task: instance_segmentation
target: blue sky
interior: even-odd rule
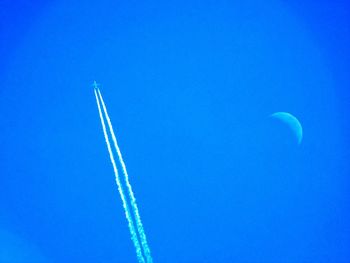
[[[0,44],[0,74],[3,85],[0,91],[0,209],[0,261],[20,262],[137,262],[105,144],[92,87],[93,80],[99,81],[130,176],[153,257],[155,262],[346,262],[350,256],[348,250],[350,240],[349,215],[349,109],[349,7],[347,3],[337,3],[305,1],[168,1],[110,1],[100,0],[81,3],[66,1],[32,1],[31,5],[23,1],[3,1],[1,5]],[[267,116],[278,111],[286,111],[295,115],[301,122],[304,132],[303,142],[298,146],[290,129]]]

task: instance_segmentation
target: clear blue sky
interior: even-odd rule
[[[232,262],[348,262],[350,242],[350,161],[349,141],[350,63],[350,8],[346,1],[232,1],[158,1],[154,0],[136,1],[16,1],[4,0],[0,5],[0,174],[0,262],[137,262],[105,144],[91,84],[95,80],[99,82],[127,165],[154,260],[161,263]],[[291,129],[267,117],[276,111],[286,111],[295,115],[301,122],[304,132],[303,142],[298,147]]]

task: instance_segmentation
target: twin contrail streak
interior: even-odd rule
[[[123,206],[128,223],[128,225],[131,235],[132,242],[133,242],[135,247],[138,260],[141,263],[145,263],[144,257],[143,257],[139,241],[137,237],[136,231],[134,225],[126,200],[120,180],[117,168],[109,140],[106,128],[101,109],[100,104],[96,90],[94,90],[100,118],[106,143],[110,158],[113,168],[115,176],[116,183],[118,187],[118,190],[122,200]]]
[[[102,126],[107,146],[114,171],[118,188],[123,204],[132,240],[136,249],[137,258],[141,263],[145,262],[141,249],[140,245],[141,244],[145,258],[147,263],[151,263],[153,262],[148,244],[141,220],[136,201],[129,179],[125,163],[122,157],[122,155],[119,147],[117,141],[105,104],[100,91],[97,87],[96,81],[94,82],[95,90],[94,90],[98,108]],[[100,100],[102,105],[105,118],[106,118],[107,122],[114,146],[118,156],[118,159],[121,165],[130,202],[132,211],[136,222],[137,233],[136,233],[134,223],[125,197],[123,188],[120,181],[117,168],[114,157],[108,137],[104,120],[100,104]],[[140,239],[140,244],[138,239],[137,234]]]
[[[148,245],[146,237],[141,220],[138,209],[136,201],[131,185],[129,181],[129,178],[124,160],[123,160],[121,152],[119,147],[117,141],[115,134],[113,130],[113,127],[108,114],[104,101],[101,94],[99,90],[98,91],[98,92],[102,105],[112,137],[113,142],[116,149],[119,161],[121,163],[122,169],[125,179],[125,181],[127,188],[129,196],[137,227],[144,253],[146,257],[148,263],[151,263],[152,261],[151,253]]]

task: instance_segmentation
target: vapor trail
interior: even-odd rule
[[[118,187],[118,190],[122,200],[123,206],[128,223],[128,226],[131,234],[131,238],[133,242],[136,249],[137,258],[140,263],[145,263],[144,257],[143,257],[140,245],[135,229],[129,209],[123,191],[119,177],[118,171],[116,165],[111,147],[108,137],[101,109],[96,90],[96,88],[95,87],[94,91],[98,108],[104,135],[108,150],[110,158],[113,168],[115,176],[116,183]]]
[[[153,262],[148,244],[141,220],[136,202],[136,199],[132,190],[132,189],[124,160],[123,160],[121,152],[119,147],[117,141],[116,137],[114,133],[112,124],[109,117],[105,104],[100,91],[98,89],[98,92],[102,105],[107,122],[109,127],[113,142],[117,152],[118,157],[122,167],[123,173],[125,177],[125,180],[128,191],[129,196],[137,227],[140,238],[141,243],[144,253],[146,257],[147,263],[151,263]]]

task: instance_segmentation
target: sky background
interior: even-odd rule
[[[0,75],[2,84],[0,90],[0,262],[137,262],[104,140],[92,86],[94,80],[99,82],[127,167],[153,257],[155,262],[348,262],[350,255],[350,172],[349,128],[350,82],[350,5],[344,1],[208,1],[158,1],[154,0],[136,1],[19,1],[2,0],[0,4]],[[277,111],[287,111],[296,116],[303,125],[303,142],[298,146],[290,128],[267,116]]]

